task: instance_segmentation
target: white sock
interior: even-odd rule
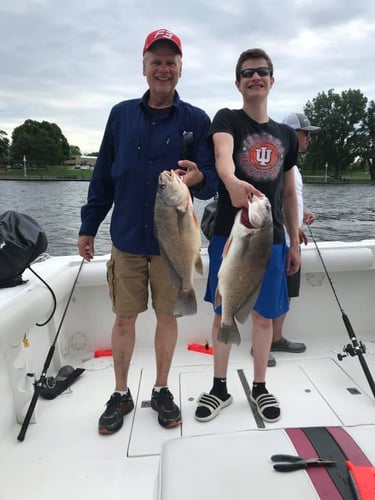
[[[114,391],[118,393],[122,396],[129,394],[128,393],[128,389],[125,391],[116,390]]]
[[[154,386],[153,389],[157,392],[161,392],[159,391],[163,388],[168,388],[168,386]]]

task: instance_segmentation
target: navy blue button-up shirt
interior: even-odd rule
[[[148,92],[141,98],[121,102],[112,108],[107,124],[94,171],[89,187],[87,203],[81,208],[81,225],[79,234],[95,236],[100,225],[113,205],[113,209],[110,228],[111,238],[115,247],[122,251],[140,255],[158,255],[160,251],[154,232],[154,205],[159,174],[163,171],[179,168],[177,162],[183,159],[184,134],[192,133],[193,140],[190,158],[205,176],[204,185],[191,188],[192,195],[200,199],[208,199],[216,193],[218,186],[218,179],[215,167],[212,144],[208,136],[210,120],[204,111],[180,100],[176,91],[174,103],[168,115],[155,120],[147,105]]]

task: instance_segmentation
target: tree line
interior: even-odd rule
[[[74,154],[81,154],[79,146],[70,145],[58,125],[45,121],[40,122],[29,119],[13,130],[12,137],[10,142],[5,131],[0,130],[0,165],[18,166],[23,164],[24,159],[26,157],[28,168],[47,168],[50,166],[60,166]]]
[[[375,104],[373,100],[369,102],[360,90],[350,89],[339,94],[330,89],[327,93],[323,92],[319,93],[315,99],[307,102],[303,111],[313,124],[321,127],[321,131],[316,134],[302,160],[302,168],[313,172],[320,171],[327,165],[328,172],[335,179],[341,179],[344,173],[358,170],[368,172],[371,180],[375,182]]]
[[[321,92],[312,100],[307,102],[303,111],[313,124],[321,127],[321,131],[315,135],[313,140],[300,162],[302,169],[314,173],[328,172],[331,177],[340,180],[345,173],[357,170],[368,172],[370,179],[375,182],[375,102],[367,99],[359,89],[351,89],[338,93],[331,89],[327,92]],[[13,130],[10,142],[5,131],[0,130],[0,165],[14,165],[21,164],[26,156],[29,167],[44,167],[61,165],[74,154],[80,154],[79,147],[70,145],[60,129],[56,124],[45,121],[39,122],[29,119]]]

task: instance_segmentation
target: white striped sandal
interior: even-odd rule
[[[197,401],[197,406],[195,414],[195,418],[199,421],[205,422],[213,419],[220,413],[222,409],[230,405],[233,401],[232,395],[228,395],[228,398],[224,401],[214,395],[207,393],[202,393],[199,397]]]
[[[251,395],[251,400],[256,407],[259,414],[264,421],[272,423],[276,422],[280,419],[281,415],[280,405],[278,400],[271,394],[267,393],[263,393],[265,394],[260,394],[255,400]]]

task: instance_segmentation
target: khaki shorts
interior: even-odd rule
[[[121,252],[112,245],[111,257],[107,264],[107,279],[109,286],[109,293],[112,303],[112,309],[115,314],[121,316],[134,316],[148,309],[149,289],[151,293],[152,306],[155,311],[164,315],[173,316],[174,307],[176,300],[178,290],[172,286],[168,276],[163,262],[161,256],[142,256]]]

